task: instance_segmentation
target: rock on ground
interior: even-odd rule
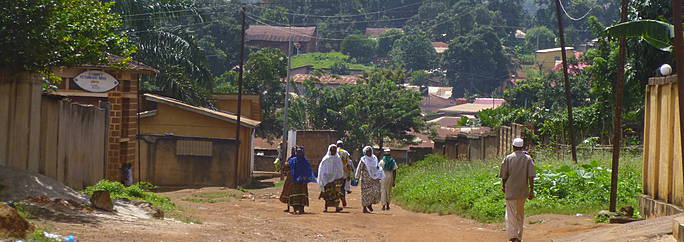
[[[41,196],[59,198],[66,200],[70,200],[85,204],[88,202],[87,196],[78,192],[56,180],[46,176],[9,167],[4,166],[0,166],[0,196],[0,201],[18,201],[26,199],[30,196]]]
[[[91,206],[95,208],[100,209],[111,212],[114,211],[114,206],[110,197],[110,195],[109,191],[100,190],[98,191],[94,191],[92,196],[90,200],[91,204]]]
[[[34,228],[32,224],[31,224],[18,214],[18,213],[15,209],[4,203],[0,202],[0,238],[24,238],[33,231]]]

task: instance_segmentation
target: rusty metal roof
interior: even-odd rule
[[[314,40],[316,36],[315,35],[316,27],[283,27],[279,26],[259,25],[250,25],[246,32],[246,41],[261,41],[284,42],[292,41],[299,42],[308,42]]]

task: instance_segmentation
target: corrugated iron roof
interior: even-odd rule
[[[233,123],[237,123],[237,116],[230,113],[213,110],[184,103],[172,98],[160,96],[152,94],[144,94],[145,99],[151,101],[164,104],[182,109],[188,111],[215,118]],[[240,124],[250,128],[254,128],[261,123],[260,122],[243,117],[241,117]]]
[[[467,114],[475,114],[483,110],[488,109],[492,109],[502,105],[501,104],[491,103],[487,104],[465,103],[467,104],[462,104],[453,106],[446,108],[440,109],[439,112],[442,112],[446,114],[458,115]]]
[[[297,74],[291,77],[295,83],[303,83],[306,79],[313,78],[318,79],[321,84],[336,84],[340,85],[347,84],[357,84],[357,81],[363,76],[359,75],[327,75],[317,76],[309,74]]]
[[[366,28],[365,33],[366,36],[379,36],[383,34],[385,32],[389,30],[397,30],[402,32],[404,31],[400,28]]]
[[[261,41],[284,42],[292,41],[299,42],[307,42],[311,41],[315,39],[315,35],[316,27],[283,27],[279,26],[257,25],[250,25],[246,32],[246,41]]]

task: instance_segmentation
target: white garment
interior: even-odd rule
[[[372,179],[383,179],[384,175],[383,171],[379,165],[378,159],[375,155],[367,156],[365,155],[361,157],[359,164],[356,171],[356,177],[360,179],[360,163],[364,163],[367,170],[369,174]]]
[[[524,220],[524,209],[525,199],[506,199],[506,213],[505,217],[506,221],[506,228],[509,240],[510,239],[516,238],[522,240]]]
[[[321,190],[324,190],[324,186],[333,181],[344,177],[344,170],[342,162],[340,157],[337,152],[335,155],[331,155],[329,151],[328,151],[325,157],[324,157],[319,165],[318,178],[317,182],[321,188]],[[330,147],[335,147],[335,145],[330,145],[328,150],[330,150]]]
[[[394,180],[393,171],[384,171],[384,174],[385,178],[381,180],[381,203],[384,205],[388,205],[391,201],[391,197]]]

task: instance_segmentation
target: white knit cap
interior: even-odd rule
[[[521,138],[515,138],[514,140],[513,138],[513,143],[512,143],[514,147],[522,148],[524,143],[523,139]]]

